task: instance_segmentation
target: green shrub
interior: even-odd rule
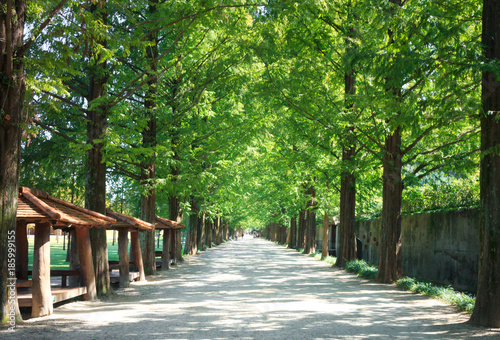
[[[350,261],[345,264],[345,270],[347,271],[356,273],[359,276],[363,277],[367,279],[374,279],[376,276],[378,271],[377,267],[373,266],[371,266],[363,260],[352,260],[354,261]]]

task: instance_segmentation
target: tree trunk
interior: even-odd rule
[[[199,238],[198,248],[200,251],[204,251],[206,248],[206,222],[205,213],[203,213],[201,220],[199,224],[199,233],[198,240]]]
[[[19,273],[17,279],[24,280],[28,280],[28,274],[29,254],[27,232],[27,222],[17,222],[16,232],[15,236],[16,240],[16,269]]]
[[[470,322],[474,325],[488,327],[500,327],[500,193],[500,156],[499,152],[500,144],[500,123],[498,119],[500,115],[500,82],[491,71],[484,71],[482,78],[482,96],[481,96],[483,112],[481,119],[481,149],[482,153],[480,178],[481,202],[480,246],[478,281],[478,287],[475,306]],[[500,32],[498,28],[500,15],[500,3],[495,0],[484,0],[483,11],[483,24],[482,39],[486,61],[498,62],[500,58]]]
[[[81,276],[81,285],[87,287],[87,292],[84,296],[84,300],[90,301],[95,300],[97,296],[96,285],[95,273],[94,269],[92,256],[91,243],[89,233],[89,228],[76,228],[75,232],[78,250],[79,259]]]
[[[9,236],[15,234],[19,178],[21,130],[24,119],[23,110],[25,91],[24,61],[23,42],[26,7],[26,1],[3,1],[1,3],[4,8],[0,15],[0,73],[3,77],[0,86],[0,203],[0,277],[4,278],[0,282],[0,324],[13,325],[8,318],[13,317],[17,320],[22,320],[19,312],[14,316],[9,315],[9,309],[8,298],[9,290],[7,278],[15,278],[9,270],[8,253]],[[16,305],[15,310],[19,310]]]
[[[162,261],[161,270],[164,271],[169,269],[170,267],[171,255],[170,257],[171,247],[171,233],[170,229],[164,229],[163,232]]]
[[[155,166],[156,154],[154,150],[157,144],[157,122],[156,115],[157,79],[155,76],[157,72],[157,66],[155,60],[158,60],[158,44],[157,33],[151,33],[148,38],[150,44],[146,49],[146,57],[150,70],[147,74],[148,77],[152,77],[147,84],[146,96],[144,101],[145,113],[147,124],[142,132],[142,144],[144,149],[153,149],[153,153],[149,156],[144,156],[141,166],[141,173],[142,181],[141,185],[145,188],[146,195],[141,196],[141,219],[150,223],[155,224],[156,214],[156,199],[154,183],[155,181]],[[143,256],[144,269],[146,275],[156,275],[155,244],[154,230],[141,232],[141,248]],[[153,0],[149,2],[149,14],[154,16],[157,10],[158,0]]]
[[[198,249],[198,235],[199,219],[200,221],[199,214],[199,206],[197,200],[193,197],[191,200],[191,208],[192,210],[189,216],[188,229],[186,241],[185,252],[186,254],[195,255]]]
[[[149,230],[140,233],[141,247],[145,275],[156,275],[155,244],[155,230]],[[150,186],[149,191],[149,195],[141,195],[141,219],[147,222],[154,224],[156,219],[155,208],[155,203],[156,197],[154,188]],[[152,177],[154,180],[154,163],[153,166],[153,173]]]
[[[385,138],[385,148],[383,156],[383,196],[382,219],[382,240],[380,250],[380,257],[377,281],[387,283],[394,282],[402,277],[401,248],[401,210],[403,185],[401,172],[402,168],[402,155],[401,150],[402,126],[397,126],[395,130]],[[401,102],[401,88],[396,86],[392,86],[386,90],[392,92],[394,98],[397,102]],[[393,36],[394,32],[389,28],[388,35],[390,44],[394,43]],[[388,0],[397,6],[401,7],[401,0]],[[389,83],[394,83],[394,79],[389,79]]]
[[[86,165],[85,200],[85,207],[90,210],[106,215],[106,164],[103,158],[104,143],[107,127],[107,108],[102,104],[87,112],[87,143],[89,146]],[[108,295],[110,291],[109,268],[108,260],[106,228],[92,228],[90,231],[90,236],[92,247],[92,253],[94,264],[97,294],[103,296]],[[90,69],[90,82],[88,100],[90,106],[92,106],[92,102],[99,100],[106,95],[107,72],[106,65],[106,60],[102,61],[102,56],[98,54],[91,56],[92,62]],[[91,13],[105,25],[107,24],[106,0],[98,0],[96,3],[91,5]],[[97,39],[98,43],[106,48],[107,42],[104,40]]]
[[[298,232],[297,247],[298,249],[302,248],[302,249],[306,246],[304,245],[305,235],[305,211],[303,210],[302,209],[299,213],[299,219],[298,224],[299,224],[298,228]]]
[[[77,234],[75,228],[71,228],[68,234],[69,235],[68,240],[68,251],[70,255],[69,258],[69,270],[80,270],[80,261],[77,242]],[[70,276],[68,279],[68,286],[78,286],[81,284],[79,276]]]
[[[295,216],[291,218],[290,225],[289,240],[288,244],[288,248],[290,248],[295,249],[297,246],[296,238],[297,228],[297,220],[296,216]]]
[[[311,185],[308,189],[306,193],[308,197],[310,197],[309,201],[307,202],[305,214],[305,228],[304,232],[305,236],[304,241],[304,253],[307,254],[314,253],[316,250],[316,241],[315,208],[316,204],[315,197],[315,191],[314,186]]]
[[[212,248],[212,222],[213,221],[209,220],[207,221],[206,222],[206,243],[208,248]]]
[[[338,243],[336,267],[344,267],[345,263],[356,258],[355,216],[356,194],[356,177],[352,170],[356,152],[355,144],[354,128],[350,126],[346,128],[344,135],[341,137],[342,149],[342,162],[344,169],[341,174],[340,211],[339,238]],[[354,65],[348,65],[344,77],[344,88],[345,104],[348,110],[354,109],[355,103],[351,97],[356,93]],[[356,47],[353,42],[355,30],[351,27],[349,37],[351,39],[346,39],[346,56],[355,53]]]
[[[182,212],[180,208],[180,204],[181,202],[180,198],[174,195],[169,195],[169,219],[179,223],[181,223],[183,218],[182,216]],[[183,260],[182,254],[181,239],[181,233],[179,229],[175,234],[174,241],[172,241],[176,243],[175,250],[175,257],[176,261],[182,262]]]
[[[129,265],[128,242],[128,234],[130,233],[126,230],[119,230],[118,243],[119,265],[120,278],[119,281],[119,288],[125,288],[129,287],[130,283],[129,276]]]
[[[131,242],[131,249],[132,255],[136,270],[137,271],[139,272],[139,281],[145,281],[145,274],[141,251],[140,246],[140,242],[139,231],[132,231],[134,232],[130,232]]]
[[[329,256],[328,252],[328,215],[326,211],[325,210],[323,225],[322,252],[322,259],[323,259]]]
[[[349,169],[341,174],[340,210],[339,238],[338,243],[336,266],[340,267],[344,267],[345,263],[356,258],[355,216],[356,191],[355,183],[356,179],[354,174]],[[349,168],[351,163],[354,159],[355,150],[353,146],[348,147],[344,145],[343,150],[342,162]]]
[[[385,151],[383,159],[383,196],[382,219],[382,240],[380,248],[380,258],[377,279],[379,282],[390,283],[402,278],[401,245],[401,216],[402,194],[403,186],[401,174],[402,167],[401,156],[401,129],[399,126],[392,134],[386,138],[385,145]]]
[[[226,220],[224,223],[224,241],[228,241],[229,237],[229,222]]]
[[[48,222],[37,223],[35,230],[35,241],[33,253],[33,273],[32,278],[33,282],[32,293],[32,317],[40,317],[52,314],[53,308],[50,279],[50,230],[51,224]]]
[[[177,249],[177,243],[176,239],[177,239],[178,230],[173,229],[169,231],[171,236],[170,235],[171,244],[170,242],[171,250],[171,260],[172,258],[171,265],[173,266],[177,265],[177,252],[176,247]]]

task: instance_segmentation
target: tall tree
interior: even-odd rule
[[[17,199],[18,195],[21,133],[25,119],[23,110],[26,90],[25,65],[25,55],[30,47],[68,1],[64,0],[59,2],[47,2],[43,8],[46,12],[40,21],[33,20],[34,27],[30,30],[31,36],[24,42],[28,1],[22,0],[15,1],[11,0],[2,0],[0,12],[0,74],[1,78],[0,85],[0,165],[0,199],[1,203],[0,226],[0,277],[4,278],[0,283],[0,323],[5,324],[8,319],[9,312],[8,305],[8,290],[6,278],[10,277],[8,267],[8,236],[15,232],[16,224]],[[18,310],[15,317],[19,318]]]
[[[99,47],[95,46],[90,55],[89,72],[89,90],[88,99],[90,108],[87,113],[87,142],[89,146],[86,163],[85,208],[106,215],[106,163],[103,157],[105,144],[106,133],[108,122],[109,109],[105,101],[106,95],[106,86],[110,76],[107,67],[107,58],[100,49],[107,49],[106,33],[99,30],[91,33],[91,43],[95,42]],[[106,228],[92,228],[90,234],[96,282],[97,295],[108,295],[110,291],[109,269]],[[92,28],[92,21],[96,20],[106,26],[108,21],[108,12],[106,0],[99,0],[91,3],[90,10],[92,16],[88,18],[87,25]]]
[[[500,124],[499,120],[500,104],[500,78],[499,74],[500,58],[500,32],[499,28],[500,8],[500,2],[492,0],[484,0],[483,4],[482,29],[482,41],[484,48],[485,68],[482,75],[482,87],[481,100],[482,104],[481,123],[481,149],[482,153],[480,179],[481,201],[480,250],[478,284],[475,307],[470,320],[472,324],[488,327],[500,327],[500,186]]]

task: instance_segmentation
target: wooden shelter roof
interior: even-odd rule
[[[23,220],[30,223],[46,221],[50,221],[56,226],[69,226],[92,227],[107,226],[116,221],[115,219],[104,215],[75,205],[65,201],[51,196],[47,193],[42,191],[25,187],[20,187],[19,191],[17,215],[17,220]]]
[[[110,209],[107,209],[106,212],[109,217],[116,219],[116,222],[111,224],[109,227],[113,229],[123,230],[130,228],[141,230],[154,230],[155,226],[152,224],[136,218],[116,212]]]
[[[185,227],[186,226],[182,224],[168,219],[157,216],[156,217],[156,221],[155,226],[156,224],[156,229],[181,229]]]

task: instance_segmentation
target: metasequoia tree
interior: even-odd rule
[[[484,49],[485,67],[482,74],[482,84],[481,101],[482,105],[481,120],[481,149],[482,153],[480,178],[481,202],[480,249],[478,284],[475,307],[470,320],[471,324],[489,327],[500,327],[500,186],[500,123],[498,118],[500,110],[500,83],[498,74],[500,57],[500,32],[498,28],[500,15],[500,2],[492,0],[483,0],[482,41]]]
[[[64,0],[58,2],[49,1],[40,6],[44,15],[39,18],[34,17],[31,33],[25,41],[25,29],[28,1],[2,0],[0,12],[0,74],[2,79],[0,86],[0,165],[0,198],[1,202],[0,227],[0,277],[4,278],[0,282],[0,322],[5,325],[9,315],[7,278],[11,276],[8,270],[8,236],[15,232],[16,224],[17,199],[18,195],[21,134],[25,119],[23,108],[26,88],[25,67],[25,56],[28,50],[42,32],[68,1]],[[19,311],[17,310],[15,318],[19,318]]]

